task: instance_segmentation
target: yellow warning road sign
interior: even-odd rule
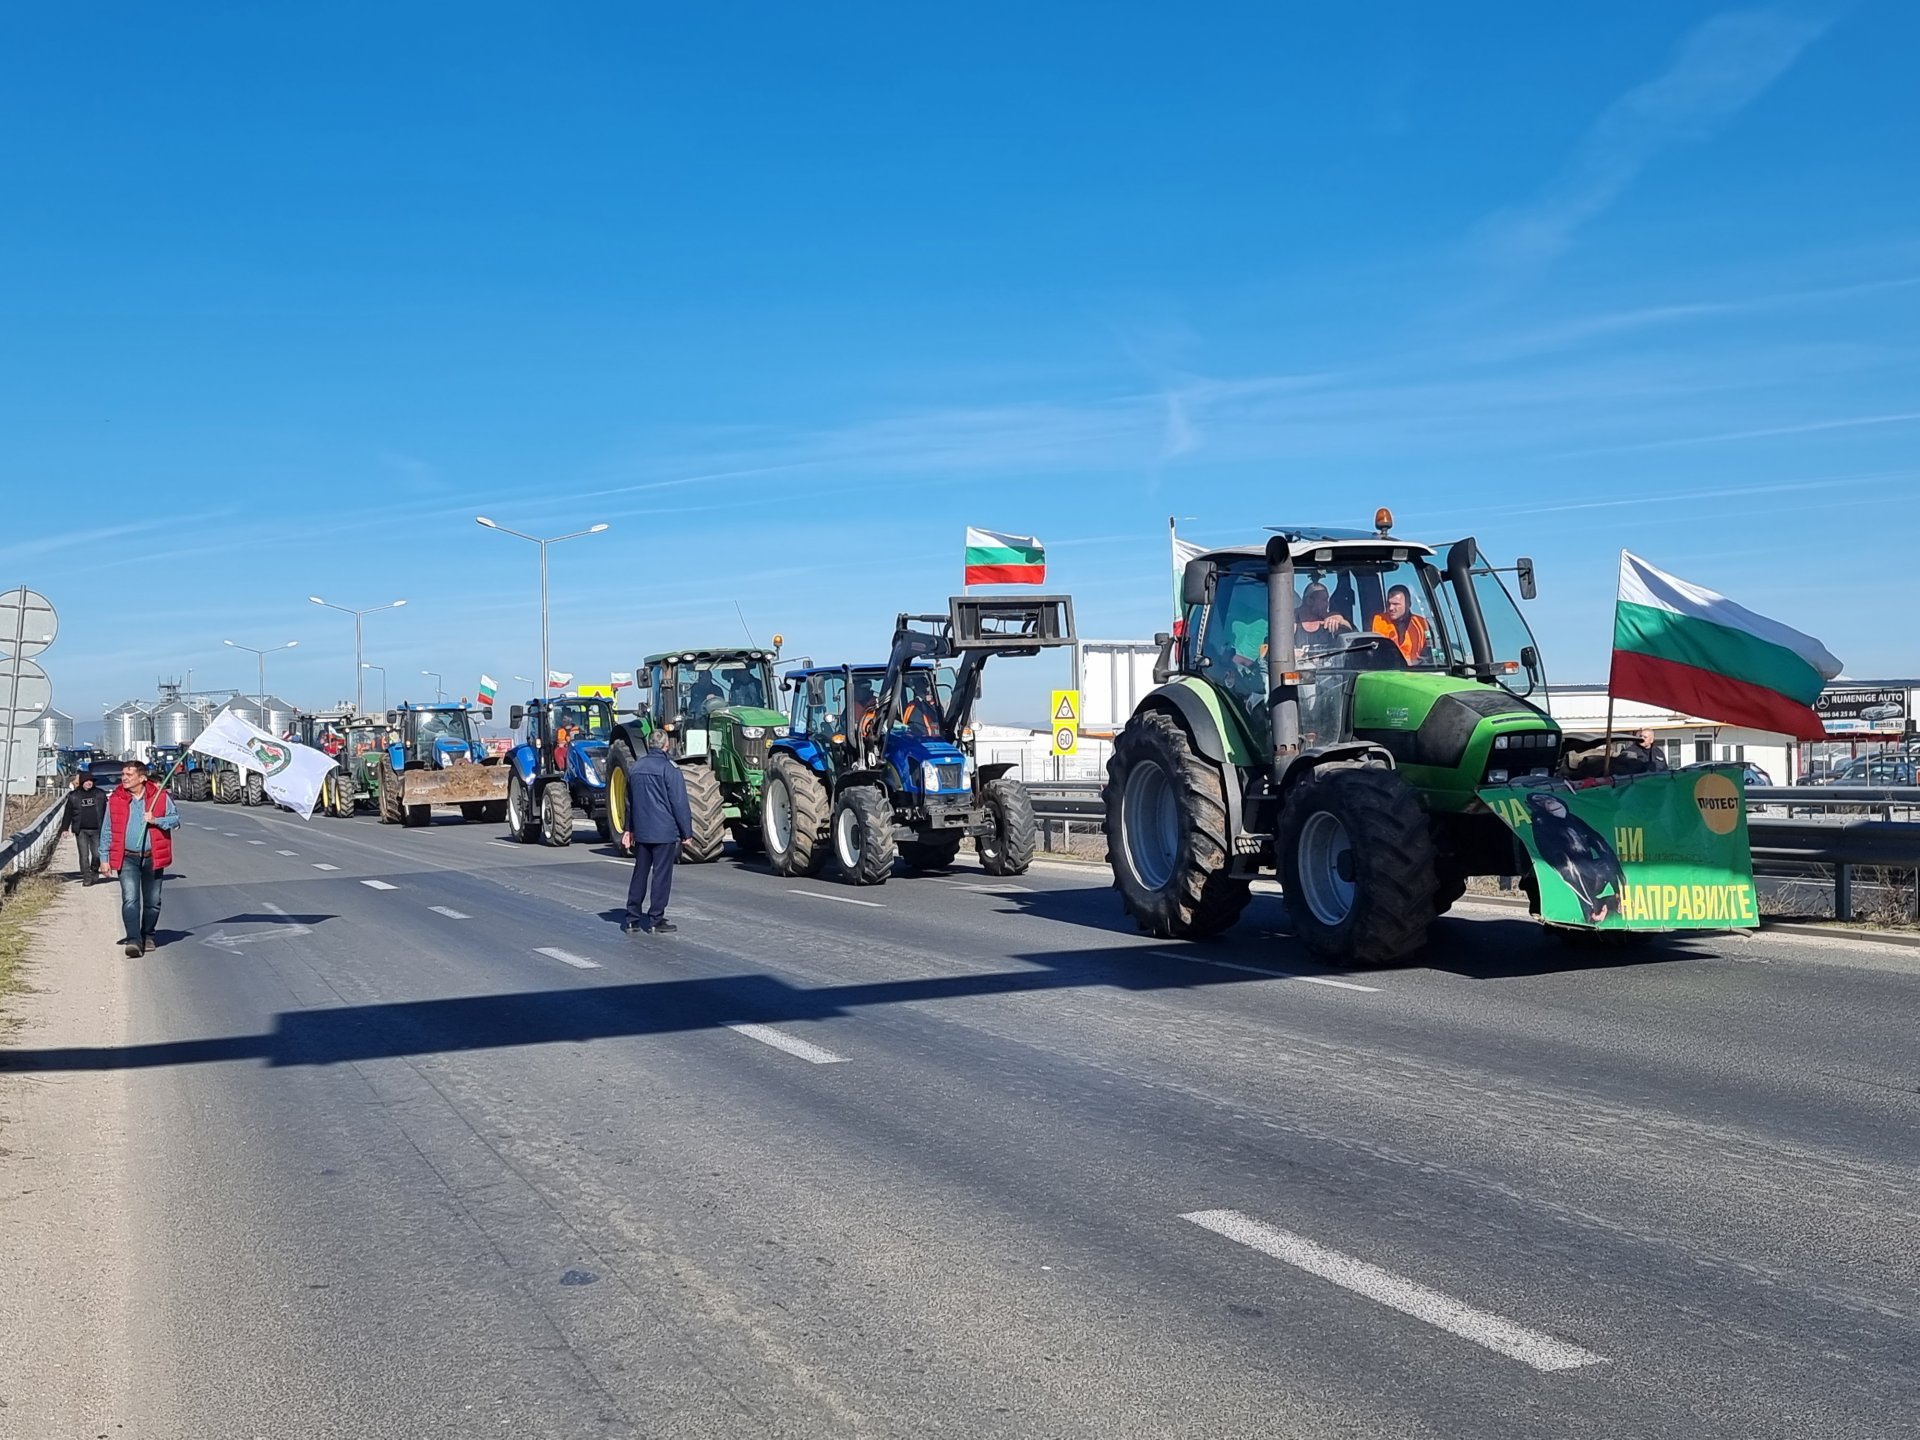
[[[1057,690],[1052,692],[1053,742],[1051,753],[1056,756],[1068,756],[1077,753],[1078,737],[1078,721],[1081,705],[1080,691],[1074,690]]]

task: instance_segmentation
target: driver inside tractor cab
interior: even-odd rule
[[[1413,611],[1411,591],[1406,584],[1394,584],[1386,591],[1385,610],[1372,617],[1371,632],[1390,638],[1410,667],[1420,665],[1425,661],[1429,645],[1429,629],[1427,620]]]
[[[1296,604],[1295,629],[1295,649],[1301,659],[1306,660],[1318,653],[1332,650],[1344,643],[1343,637],[1354,629],[1350,620],[1336,608],[1327,585],[1316,577],[1305,585]]]
[[[875,710],[875,682],[871,677],[856,676],[854,682],[854,705],[856,732],[864,734],[871,725]]]
[[[766,697],[755,666],[736,662],[721,662],[702,667],[689,695],[686,708],[695,714],[709,714],[722,708],[766,705]]]
[[[899,724],[899,728],[920,738],[945,739],[940,707],[935,693],[934,678],[930,672],[909,672],[905,679],[905,691]]]

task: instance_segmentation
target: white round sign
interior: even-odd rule
[[[11,723],[15,729],[31,725],[41,718],[51,703],[52,695],[51,682],[43,669],[34,660],[8,660],[0,664],[0,724],[4,724],[9,709],[12,715]]]
[[[23,586],[0,593],[0,656],[17,654],[23,657],[37,654],[52,644],[57,634],[58,626],[57,612],[44,596]]]

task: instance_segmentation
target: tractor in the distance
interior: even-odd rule
[[[524,843],[541,842],[552,847],[572,844],[576,809],[584,811],[593,819],[602,842],[614,838],[608,803],[609,742],[616,729],[612,701],[599,696],[561,695],[510,707],[510,725],[523,734],[506,759],[509,767],[506,819],[511,837]]]
[[[1010,764],[976,765],[972,722],[983,665],[993,656],[1028,656],[1074,642],[1072,601],[1066,596],[950,598],[947,615],[899,615],[886,664],[797,669],[782,680],[791,695],[787,727],[772,744],[762,806],[762,835],[774,872],[787,876],[818,874],[830,852],[842,874],[854,885],[884,884],[899,857],[916,871],[952,865],[965,838],[973,837],[983,868],[993,875],[1018,875],[1030,867],[1038,831],[1030,797]]]
[[[1502,819],[1475,793],[1479,788],[1561,773],[1561,729],[1531,697],[1545,695],[1545,676],[1534,640],[1497,571],[1468,538],[1444,550],[1394,537],[1384,509],[1373,532],[1282,528],[1262,545],[1214,550],[1188,561],[1182,576],[1183,622],[1163,644],[1155,682],[1116,741],[1105,788],[1106,832],[1115,884],[1141,929],[1160,936],[1196,938],[1220,933],[1238,920],[1257,874],[1277,871],[1296,933],[1313,951],[1344,964],[1385,964],[1419,949],[1433,920],[1463,894],[1469,876],[1531,874],[1527,857]],[[1523,599],[1535,592],[1531,561],[1512,566]]]
[[[673,754],[686,779],[693,834],[679,852],[683,863],[703,863],[719,859],[729,834],[743,852],[759,849],[762,790],[769,743],[787,721],[774,707],[775,684],[772,669],[782,637],[775,635],[772,648],[749,647],[687,648],[649,656],[645,663],[645,689],[635,714],[617,725],[609,749],[609,815],[614,834],[626,829],[626,765],[644,751],[647,735],[662,725],[674,736]]]
[[[405,705],[385,713],[388,737],[383,756],[385,763],[375,766],[377,801],[381,822],[415,827],[429,824],[433,805],[456,805],[469,823],[497,821],[506,817],[508,768],[473,736],[469,708],[462,702]]]
[[[210,797],[209,759],[181,744],[155,744],[150,751],[147,760],[150,772],[156,780],[169,782],[168,788],[178,801],[201,801]]]
[[[352,817],[357,807],[357,796],[348,747],[349,727],[358,722],[350,706],[330,711],[297,714],[287,738],[326,754],[335,761],[336,767],[324,780],[316,810],[340,818]]]

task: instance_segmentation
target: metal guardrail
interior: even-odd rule
[[[1756,870],[1778,873],[1777,867],[1831,867],[1836,919],[1852,919],[1854,870],[1863,867],[1920,871],[1920,819],[1892,819],[1896,811],[1920,817],[1920,787],[1862,787],[1797,786],[1748,788],[1750,846]],[[1102,822],[1105,812],[1100,781],[1040,782],[1028,785],[1038,820],[1065,822]],[[1796,814],[1802,812],[1870,810],[1878,814]],[[1915,918],[1920,920],[1920,877],[1915,876]],[[1776,807],[1785,807],[1786,814],[1767,813]]]
[[[0,874],[14,867],[23,872],[40,868],[63,827],[68,799],[63,795],[42,814],[0,843]]]

